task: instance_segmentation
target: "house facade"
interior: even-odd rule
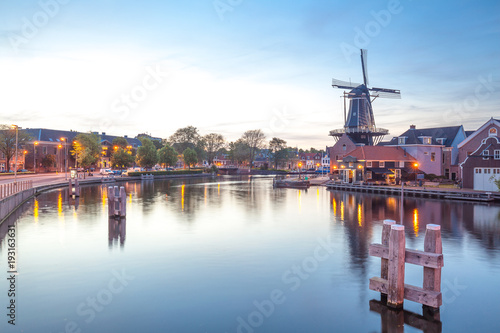
[[[476,131],[472,134],[458,146],[459,150],[460,170],[463,188],[467,188],[476,190],[495,191],[499,190],[494,181],[500,179],[500,120],[492,118]]]

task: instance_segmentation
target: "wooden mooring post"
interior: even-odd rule
[[[396,225],[394,221],[386,220],[383,225],[382,236],[382,244],[371,244],[369,248],[369,255],[382,258],[381,269],[381,277],[374,277],[370,279],[369,288],[382,293],[382,300],[387,301],[387,305],[392,308],[403,308],[404,298],[424,305],[424,311],[430,311],[439,312],[439,308],[442,304],[441,283],[441,269],[444,265],[442,249],[440,225],[427,224],[424,242],[424,251],[405,249],[404,225]],[[404,284],[405,263],[423,266],[423,288],[415,286]]]
[[[118,216],[122,217],[126,216],[126,194],[125,189],[122,185],[119,189],[117,185],[113,187],[111,185],[108,189],[108,216]]]
[[[79,197],[80,195],[80,187],[79,182],[77,178],[74,179],[74,185],[72,179],[69,179],[69,191],[70,195],[74,195],[75,197]]]

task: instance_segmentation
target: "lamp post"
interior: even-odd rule
[[[33,172],[36,173],[36,147],[38,144],[38,142],[36,141],[34,141],[34,148],[33,153],[34,157]]]
[[[15,152],[15,165],[14,174],[15,178],[14,182],[16,185],[17,181],[17,171],[18,153],[18,125],[11,125],[12,128],[16,130],[16,135]],[[8,166],[9,168],[11,167],[9,166]]]
[[[414,169],[415,181],[415,187],[417,184],[417,169],[419,165],[418,163],[414,163],[413,165]]]
[[[58,151],[57,156],[58,160],[59,160],[57,164],[61,164],[60,161],[60,156],[59,149],[63,147],[62,146],[61,144],[58,144]],[[57,172],[57,167],[56,169],[56,174]],[[61,171],[62,173],[62,170]]]
[[[300,162],[298,163],[299,173],[299,179],[301,179],[301,169],[302,163]]]
[[[67,157],[67,144],[68,138],[66,137],[61,137],[61,141],[64,141],[65,143],[65,154],[64,158],[65,170],[65,178],[67,181],[67,169],[68,165],[66,164],[68,164]]]

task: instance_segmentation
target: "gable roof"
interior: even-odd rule
[[[370,161],[374,160],[385,161],[413,161],[416,159],[409,154],[403,149],[399,147],[373,146],[361,146],[352,151],[348,155],[356,158],[359,160],[365,160]]]
[[[431,137],[431,144],[436,145],[442,145],[436,139],[441,138],[445,139],[443,145],[449,147],[451,146],[455,138],[459,132],[463,128],[461,124],[460,126],[442,127],[420,129],[416,128],[411,128],[399,136],[400,137],[406,137],[405,145],[418,144],[423,144],[421,137]],[[393,137],[391,141],[379,144],[383,146],[388,145],[398,145],[398,137],[394,137]]]
[[[478,136],[485,128],[491,125],[495,125],[499,127],[500,127],[500,120],[494,119],[493,117],[489,120],[473,133],[471,135],[467,136],[467,138],[460,143],[458,144],[458,148],[460,148],[470,141],[474,138]]]

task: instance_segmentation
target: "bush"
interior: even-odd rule
[[[189,170],[184,170],[164,171],[154,171],[134,172],[129,172],[128,175],[131,176],[139,176],[142,174],[163,175],[172,175],[193,174],[200,174],[204,171],[200,169],[193,169]]]

